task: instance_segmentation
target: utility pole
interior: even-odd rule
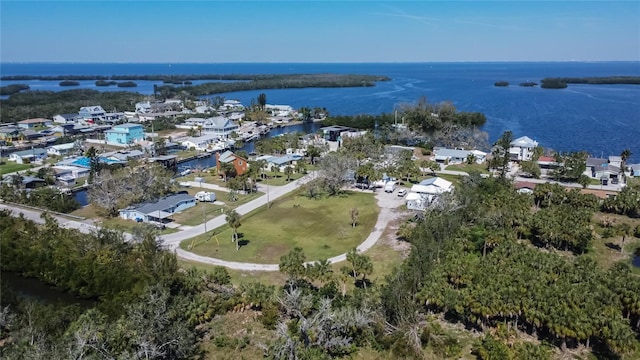
[[[201,202],[203,209],[203,217],[204,229],[205,235],[207,231],[206,218],[205,206],[204,202]]]

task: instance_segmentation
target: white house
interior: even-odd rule
[[[76,144],[72,142],[73,143],[69,143],[56,145],[51,146],[46,149],[48,155],[57,156],[64,156],[70,153],[74,150]]]
[[[265,110],[269,112],[274,116],[279,117],[289,117],[293,115],[294,114],[294,110],[291,106],[287,105],[274,105],[266,104],[265,106]]]
[[[58,114],[53,117],[53,121],[56,123],[65,124],[75,124],[81,118],[79,114]]]
[[[222,110],[228,111],[232,110],[237,111],[244,111],[244,107],[239,100],[225,100],[223,104],[220,108]]]
[[[206,134],[198,137],[189,137],[182,141],[181,140],[181,145],[188,149],[193,148],[199,151],[207,151],[212,150],[214,146],[218,143],[219,139],[217,135],[210,134]]]
[[[434,154],[433,159],[437,162],[442,163],[455,164],[466,163],[469,156],[473,155],[474,163],[481,164],[485,162],[487,153],[477,150],[462,150],[458,149],[438,148],[434,148]]]
[[[119,212],[121,218],[128,220],[134,220],[138,222],[150,222],[148,221],[164,223],[169,221],[169,217],[175,213],[177,213],[196,205],[196,199],[186,192],[173,193],[155,201],[137,204],[131,206],[125,209],[121,209]]]
[[[19,164],[31,163],[48,158],[47,157],[47,152],[45,149],[37,148],[33,148],[33,149],[16,152],[9,154],[9,161],[14,161]]]
[[[533,140],[527,136],[523,136],[512,141],[510,145],[512,146],[509,150],[511,160],[518,161],[530,161],[532,158],[534,149],[538,146],[538,142]]]
[[[100,106],[89,106],[85,107],[81,107],[79,111],[79,117],[85,121],[85,122],[94,124],[98,122],[104,121],[106,117],[106,111]]]
[[[453,189],[452,183],[439,177],[435,177],[430,179],[424,180],[418,184],[413,185],[409,193],[406,198],[407,204],[407,208],[411,210],[424,210],[426,209],[437,200],[438,196],[444,193],[451,192]]]

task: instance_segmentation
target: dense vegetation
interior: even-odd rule
[[[70,75],[48,76],[24,75],[1,76],[0,80],[7,81],[30,80],[41,80],[45,81],[66,80],[130,80],[161,81],[167,83],[173,83],[194,80],[276,80],[282,78],[289,78],[313,76],[325,76],[325,74],[288,74],[284,75],[276,74],[193,74],[171,75],[156,74],[154,75],[113,75],[109,76],[97,75]],[[348,77],[355,77],[369,81],[385,81],[390,79],[381,76],[363,75],[344,75]],[[341,77],[342,75],[328,75]]]
[[[96,86],[107,86],[116,85],[119,83],[116,81],[98,80],[95,83]]]
[[[31,118],[51,118],[57,114],[72,113],[77,113],[81,107],[91,105],[101,105],[105,110],[109,111],[116,109],[123,111],[126,109],[134,109],[135,103],[144,100],[144,95],[130,92],[102,92],[94,90],[84,89],[76,89],[57,92],[51,91],[27,91],[15,94],[8,99],[4,99],[0,100],[0,118],[2,122],[13,122]]]
[[[608,77],[572,77],[550,78],[546,78],[542,81],[556,81],[567,84],[627,84],[640,85],[640,76],[610,76]]]
[[[567,83],[558,78],[546,78],[541,80],[541,88],[552,89],[560,89],[565,88],[567,87]]]
[[[17,296],[9,288],[3,287],[0,355],[4,359],[118,358],[175,359],[191,358],[197,351],[198,324],[208,320],[216,314],[224,313],[241,300],[227,285],[230,279],[224,270],[213,276],[195,271],[179,272],[175,255],[162,249],[151,229],[141,227],[132,242],[125,242],[121,234],[104,229],[92,234],[82,234],[77,231],[60,228],[51,218],[45,216],[46,224],[41,227],[26,219],[11,217],[6,210],[0,214],[1,248],[3,256],[2,269],[38,278],[80,297],[96,300],[96,307],[89,309],[81,309],[75,306],[47,305]]]
[[[133,87],[137,87],[137,84],[135,82],[131,81],[127,81],[125,82],[121,82],[117,83],[118,88],[119,87],[128,88]]]
[[[494,86],[499,87],[506,87],[510,85],[509,82],[505,81],[498,81],[494,83]]]
[[[28,90],[30,88],[28,85],[22,84],[10,84],[12,85],[2,86],[0,88],[0,95],[4,96],[8,95],[12,95],[19,92],[24,90]]]
[[[78,86],[80,83],[78,81],[68,80],[64,80],[59,83],[59,86],[65,86],[63,87],[70,86]]]

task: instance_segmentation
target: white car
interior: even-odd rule
[[[407,190],[406,189],[402,189],[398,191],[397,196],[399,197],[403,197],[407,194]]]

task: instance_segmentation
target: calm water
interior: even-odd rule
[[[46,304],[56,304],[60,303],[67,305],[77,304],[84,308],[90,308],[96,305],[94,301],[76,298],[70,294],[52,286],[46,284],[37,279],[24,277],[12,272],[0,272],[0,278],[2,283],[12,289],[19,296],[37,300]]]
[[[274,73],[353,73],[383,75],[389,76],[393,81],[379,83],[373,88],[344,88],[288,89],[238,92],[219,95],[229,98],[237,99],[248,105],[261,92],[266,93],[269,104],[288,104],[294,107],[311,106],[325,107],[333,114],[374,114],[393,111],[396,106],[405,102],[414,102],[424,95],[432,103],[451,101],[460,111],[480,111],[487,116],[489,122],[482,128],[490,134],[490,141],[495,141],[504,130],[512,130],[516,136],[526,135],[540,142],[542,146],[562,151],[585,150],[594,155],[617,155],[626,147],[634,153],[631,162],[640,162],[640,86],[626,85],[571,85],[566,89],[556,90],[518,87],[517,83],[556,76],[567,77],[630,75],[640,76],[640,62],[603,62],[593,63],[570,62],[566,63],[477,63],[337,64],[87,64],[0,64],[0,74],[5,75],[62,75],[66,74],[89,75],[135,74]],[[28,82],[34,89],[65,90],[54,82]],[[130,90],[148,94],[152,92],[154,82],[137,81],[139,86]],[[506,80],[513,85],[506,88],[493,87],[494,81]],[[95,88],[92,81],[82,82],[82,87]],[[99,90],[111,91],[118,89],[113,87]]]

